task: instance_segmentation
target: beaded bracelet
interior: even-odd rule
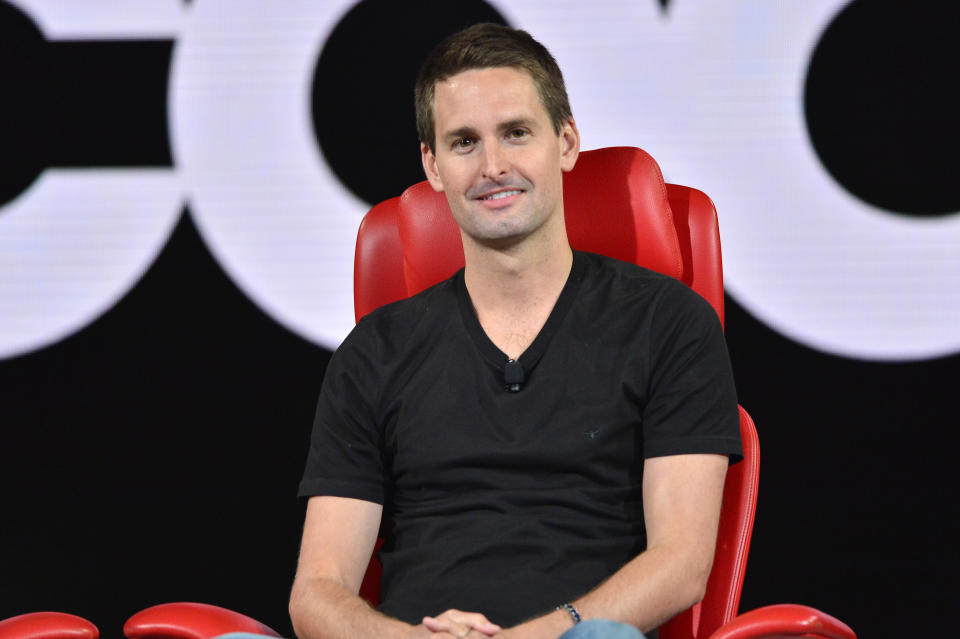
[[[575,625],[581,622],[581,617],[579,613],[575,607],[570,603],[563,603],[555,609],[558,610],[563,610],[567,612],[572,618]]]

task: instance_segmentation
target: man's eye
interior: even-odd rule
[[[509,132],[509,137],[513,139],[520,139],[527,136],[528,132],[524,129],[514,129]]]
[[[453,148],[461,150],[470,148],[473,144],[473,139],[469,138],[458,138],[453,144]]]

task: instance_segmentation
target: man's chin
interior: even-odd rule
[[[499,229],[494,232],[480,233],[469,237],[478,245],[490,250],[505,251],[514,248],[524,242],[531,234],[527,231],[522,231],[514,229]]]

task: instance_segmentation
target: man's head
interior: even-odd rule
[[[561,71],[549,51],[526,32],[492,23],[481,23],[454,34],[439,44],[422,65],[415,88],[415,102],[418,133],[421,142],[427,145],[431,151],[436,152],[435,92],[437,83],[467,70],[500,67],[510,67],[525,71],[532,79],[540,100],[549,115],[555,133],[559,133],[563,124],[573,118]]]
[[[496,25],[478,25],[451,37],[425,64],[418,90],[418,108],[427,107],[424,116],[428,130],[421,143],[421,158],[426,176],[435,190],[444,192],[453,215],[460,228],[466,253],[469,246],[505,249],[523,244],[528,247],[567,246],[563,216],[562,172],[572,170],[579,152],[579,134],[569,109],[560,72],[549,53],[527,34]]]

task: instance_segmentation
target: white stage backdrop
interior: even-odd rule
[[[712,196],[720,210],[727,291],[754,316],[783,335],[812,348],[852,359],[917,361],[960,351],[960,216],[912,217],[884,211],[848,193],[824,168],[811,143],[803,111],[804,80],[812,52],[832,19],[847,4],[843,0],[673,2],[668,21],[658,3],[566,0],[490,0],[510,24],[527,29],[554,51],[564,71],[585,146],[636,145],[657,157],[668,180],[698,187]],[[168,100],[173,168],[49,169],[0,211],[0,358],[26,353],[63,339],[92,322],[133,287],[163,247],[186,202],[210,251],[237,285],[266,313],[291,331],[332,350],[352,327],[351,263],[355,229],[369,205],[348,190],[329,167],[311,128],[312,73],[328,35],[354,3],[346,1],[174,0],[125,2],[122,11],[102,0],[19,0],[11,3],[33,20],[47,39],[162,38],[174,40]],[[339,86],[321,87],[336,99]]]

